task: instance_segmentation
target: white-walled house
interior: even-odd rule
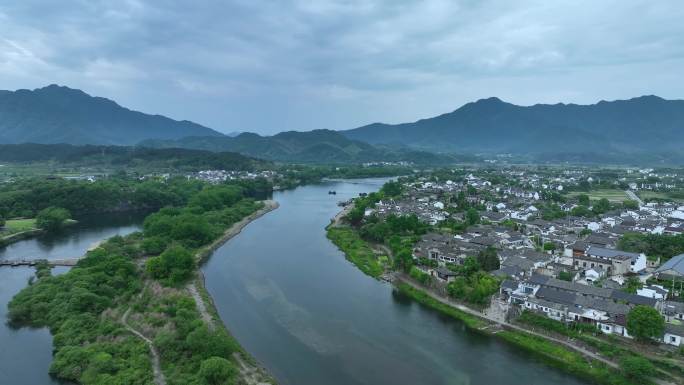
[[[670,291],[659,285],[651,285],[637,290],[636,294],[642,296],[656,299],[660,300],[664,300]]]
[[[663,338],[663,342],[667,344],[679,347],[684,343],[684,326],[669,323],[665,323],[665,332]]]

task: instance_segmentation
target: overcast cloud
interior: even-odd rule
[[[411,121],[451,111],[472,100],[493,96],[518,104],[569,102],[586,103],[652,94],[668,98],[683,98],[684,88],[684,5],[681,0],[541,1],[367,1],[301,0],[279,1],[63,0],[59,1],[1,0],[0,5],[0,89],[36,88],[54,83],[82,89],[91,94],[108,97],[129,108],[197,122],[225,132],[244,131],[271,133],[285,130],[346,129],[378,121],[393,123]]]

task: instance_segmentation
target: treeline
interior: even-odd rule
[[[58,207],[66,209],[74,216],[103,212],[133,210],[156,210],[166,206],[181,206],[186,204],[192,196],[202,190],[205,183],[193,180],[189,181],[184,178],[174,178],[167,180],[141,180],[125,177],[114,177],[92,182],[74,180],[35,178],[21,179],[11,184],[0,184],[0,218],[33,217],[39,212],[49,207]],[[240,187],[241,193],[248,197],[263,198],[272,191],[271,183],[263,179],[237,181],[229,183]]]
[[[109,166],[121,168],[144,168],[188,170],[214,169],[237,170],[251,170],[260,169],[270,166],[271,162],[261,160],[230,152],[215,152],[176,148],[158,149],[139,147],[91,145],[78,146],[66,144],[30,144],[10,144],[0,145],[0,162],[19,163],[48,162],[56,162],[64,165],[85,166]]]
[[[663,262],[668,260],[674,256],[684,253],[684,235],[680,234],[676,235],[659,234],[626,233],[619,239],[617,247],[621,250],[633,252],[638,252],[643,253],[650,257],[659,257]]]
[[[238,343],[223,329],[210,330],[202,319],[192,298],[182,288],[183,284],[195,276],[197,251],[217,238],[231,225],[260,208],[262,204],[247,197],[245,189],[236,185],[210,186],[189,181],[178,181],[165,188],[184,192],[180,205],[167,207],[145,219],[143,231],[124,237],[114,237],[90,253],[65,275],[53,276],[41,272],[36,281],[16,295],[9,304],[8,318],[13,324],[49,328],[54,336],[55,358],[49,372],[59,378],[85,384],[152,384],[152,375],[148,346],[124,328],[123,316],[129,309],[134,311],[130,318],[153,340],[161,355],[162,364],[168,383],[173,385],[192,384],[234,383],[237,370],[232,360],[233,353],[240,351]],[[138,268],[140,258],[147,258],[145,270]],[[146,278],[155,279],[164,286],[159,286]]]
[[[111,178],[94,182],[61,179],[29,178],[19,180],[10,184],[0,185],[0,216],[5,218],[20,217],[33,217],[40,211],[49,207],[60,207],[66,209],[75,215],[113,211],[139,209],[158,209],[165,206],[176,206],[184,204],[190,196],[202,188],[202,183],[198,181],[189,182],[181,178],[165,181],[147,180],[143,181],[127,178]]]

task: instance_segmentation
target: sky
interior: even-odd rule
[[[375,122],[396,123],[413,121],[452,111],[466,103],[493,96],[520,105],[561,102],[586,104],[653,94],[670,99],[684,99],[684,7],[681,0],[574,0],[570,1],[446,0],[358,0],[246,0],[228,1],[120,0],[110,1],[88,0],[0,0],[0,89],[34,89],[54,83],[81,89],[92,95],[107,97],[130,109],[195,121],[223,132],[248,131],[269,134],[287,130],[348,129]]]

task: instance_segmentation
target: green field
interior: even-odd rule
[[[668,200],[676,202],[684,202],[684,200],[676,198],[671,197],[668,193],[664,192],[650,191],[646,190],[642,190],[637,193],[637,194],[641,199],[645,200],[653,198],[657,199],[661,199]]]
[[[36,228],[36,219],[10,219],[12,220],[7,220],[5,226],[7,231],[11,233],[16,233],[29,230]]]
[[[593,190],[589,192],[572,192],[568,194],[568,197],[574,198],[580,195],[585,194],[589,196],[593,200],[597,200],[605,198],[614,203],[620,203],[624,201],[629,199],[625,192],[621,190],[607,189],[603,189],[599,190]]]

